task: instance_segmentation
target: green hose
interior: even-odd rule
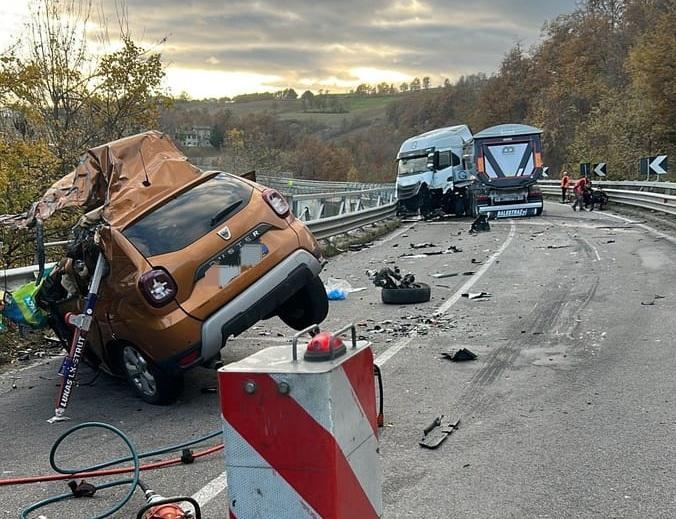
[[[133,477],[118,480],[95,486],[99,490],[129,484],[129,490],[124,497],[111,508],[103,513],[90,519],[104,519],[118,511],[129,502],[139,484],[140,472],[140,460],[147,457],[160,455],[186,448],[213,438],[222,434],[221,430],[215,431],[199,438],[175,445],[139,454],[137,450],[127,435],[112,425],[100,422],[85,422],[69,429],[59,436],[52,446],[49,458],[51,467],[57,472],[63,474],[75,474],[100,470],[115,465],[133,461]],[[119,458],[93,466],[77,468],[65,468],[58,466],[55,460],[57,450],[66,438],[77,431],[86,428],[101,428],[112,432],[124,442],[129,450],[130,456]],[[50,497],[35,503],[22,510],[20,514],[20,519],[28,519],[28,514],[46,506],[54,503],[73,498],[72,492]]]

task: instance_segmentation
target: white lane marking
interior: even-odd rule
[[[605,213],[605,215],[614,218],[618,219],[627,223],[643,229],[648,231],[657,236],[668,241],[676,246],[676,238],[651,227],[645,224],[637,222],[628,218],[613,214],[609,213]]]
[[[516,225],[514,221],[510,219],[510,231],[508,236],[496,252],[492,254],[473,276],[472,276],[446,301],[432,314],[436,316],[443,314],[461,298],[463,293],[467,292],[485,273],[492,265],[495,261],[507,248],[513,239],[516,233]],[[415,333],[410,336],[399,341],[388,348],[375,359],[375,363],[380,367],[388,361],[411,342],[416,335]]]
[[[516,233],[516,226],[514,221],[510,221],[510,231],[508,236],[506,239],[496,252],[492,254],[473,276],[472,276],[446,301],[438,308],[434,315],[440,315],[444,313],[458,301],[462,296],[462,294],[467,292],[483,275],[492,265],[495,261],[507,248],[513,239]]]
[[[201,508],[205,506],[219,494],[227,488],[227,476],[225,471],[212,480],[190,497],[197,501]]]
[[[378,356],[373,362],[380,367],[388,361],[402,349],[408,345],[417,335],[414,331],[410,336],[399,341],[391,346],[385,351]]]

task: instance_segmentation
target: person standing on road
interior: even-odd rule
[[[584,210],[584,193],[587,182],[586,177],[582,176],[576,182],[573,189],[575,197],[575,201],[572,206],[572,208],[575,212],[578,206],[581,210]]]
[[[562,203],[566,203],[567,197],[567,190],[569,186],[570,182],[570,178],[568,175],[567,171],[564,171],[561,180],[560,185],[562,192]]]

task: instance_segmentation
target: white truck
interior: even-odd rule
[[[397,158],[397,194],[401,213],[419,213],[424,216],[438,209],[442,209],[445,213],[458,215],[471,214],[472,208],[470,190],[470,186],[474,181],[472,174],[468,171],[470,164],[462,159],[466,148],[474,142],[472,132],[466,124],[437,129],[409,138],[401,145]]]

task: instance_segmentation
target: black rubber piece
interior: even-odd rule
[[[431,291],[429,285],[422,283],[415,283],[411,288],[401,288],[391,289],[383,288],[381,292],[382,302],[386,304],[408,304],[421,303],[429,301],[431,296]]]

